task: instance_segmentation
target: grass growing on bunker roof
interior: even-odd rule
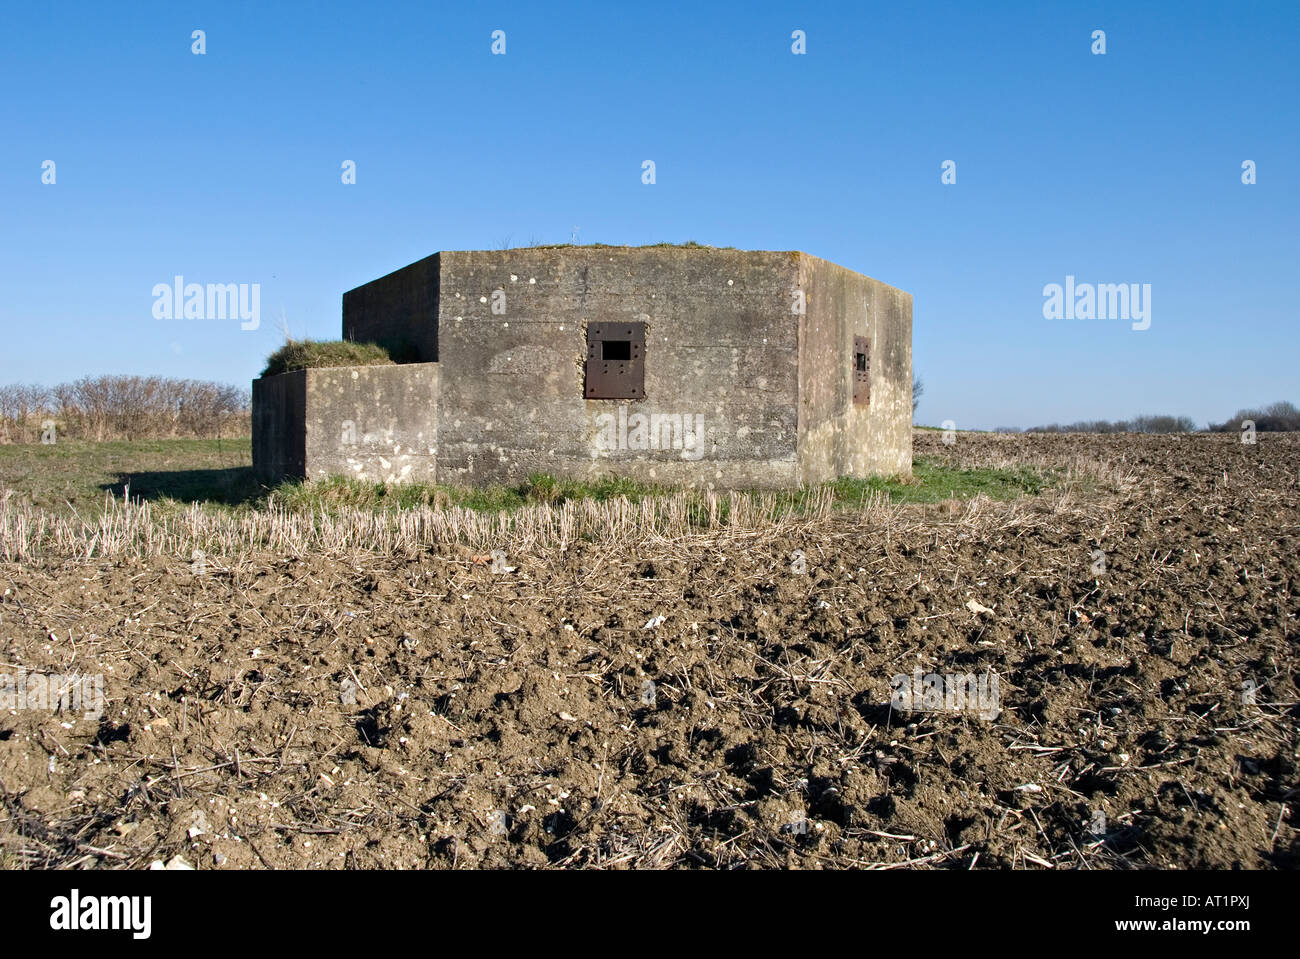
[[[290,340],[270,355],[262,375],[266,376],[295,370],[336,367],[391,365],[395,362],[387,350],[375,343],[358,343],[347,341]]]
[[[507,250],[527,250],[531,249],[544,250],[567,249],[655,249],[663,248],[703,250],[720,250],[735,251],[739,248],[732,246],[717,246],[710,244],[703,244],[693,240],[677,243],[664,241],[646,244],[614,244],[598,242],[584,243],[531,244],[519,247],[511,246],[503,248]]]

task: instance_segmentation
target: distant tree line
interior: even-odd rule
[[[54,421],[57,436],[97,441],[184,437],[206,437],[248,435],[250,402],[249,391],[230,385],[207,381],[121,375],[86,377],[51,387],[32,384],[0,385],[0,443],[39,442],[47,422]]]
[[[1290,402],[1280,401],[1260,409],[1242,409],[1222,424],[1209,424],[1209,430],[1216,432],[1236,432],[1242,429],[1243,421],[1253,421],[1256,431],[1300,431],[1300,409]]]
[[[1198,429],[1191,417],[1164,415],[1146,415],[1123,421],[1098,420],[1030,427],[1024,430],[1014,427],[997,427],[995,433],[1057,433],[1068,432],[1091,433],[1149,433],[1156,434],[1194,432]],[[1220,424],[1209,423],[1207,430],[1213,432],[1236,432],[1241,430],[1243,422],[1250,421],[1254,423],[1256,431],[1300,431],[1300,410],[1292,403],[1282,401],[1262,408],[1240,410],[1232,417]]]
[[[1157,415],[1142,415],[1129,420],[1111,422],[1103,420],[1089,421],[1080,421],[1068,424],[1050,424],[1028,428],[1025,432],[1039,433],[1079,432],[1098,433],[1145,433],[1160,434],[1194,432],[1197,428],[1195,421],[1185,416]]]

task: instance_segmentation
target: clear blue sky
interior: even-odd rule
[[[1286,2],[656,3],[260,3],[8,3],[0,36],[0,381],[55,382],[95,373],[144,373],[248,383],[281,340],[281,314],[295,336],[338,337],[342,292],[439,249],[480,249],[539,241],[633,243],[688,240],[756,249],[804,249],[912,292],[915,368],[928,386],[917,421],[980,428],[1167,412],[1220,421],[1242,406],[1299,397],[1300,4]],[[261,283],[262,328],[245,333],[236,321],[154,319],[152,287],[179,274],[196,283]],[[1151,284],[1152,327],[1136,332],[1123,320],[1044,320],[1042,288],[1070,274],[1080,282]],[[507,55],[489,53],[494,29],[507,31]],[[791,54],[792,30],[807,31],[807,55]],[[340,183],[342,161],[357,162],[357,185]],[[940,184],[942,161],[957,162],[957,184]],[[191,54],[192,30],[206,30],[206,55]],[[1106,55],[1091,54],[1092,30],[1106,31]],[[1258,183],[1241,184],[1242,161],[1256,162]],[[644,159],[657,163],[657,184],[641,184]],[[41,184],[42,161],[55,160],[57,183]]]

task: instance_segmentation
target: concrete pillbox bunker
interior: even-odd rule
[[[790,487],[849,476],[911,472],[911,295],[832,263],[798,252],[753,252],[703,247],[564,247],[475,252],[440,252],[343,294],[344,339],[378,343],[403,362],[394,365],[300,370],[261,378],[253,382],[253,457],[262,481],[342,475],[367,480],[481,484],[521,482],[534,472],[583,479],[614,475],[667,484],[731,487]]]

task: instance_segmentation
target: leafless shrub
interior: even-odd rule
[[[36,384],[11,384],[0,387],[0,442],[24,442],[35,438],[38,434],[40,421],[51,414],[51,390]]]

